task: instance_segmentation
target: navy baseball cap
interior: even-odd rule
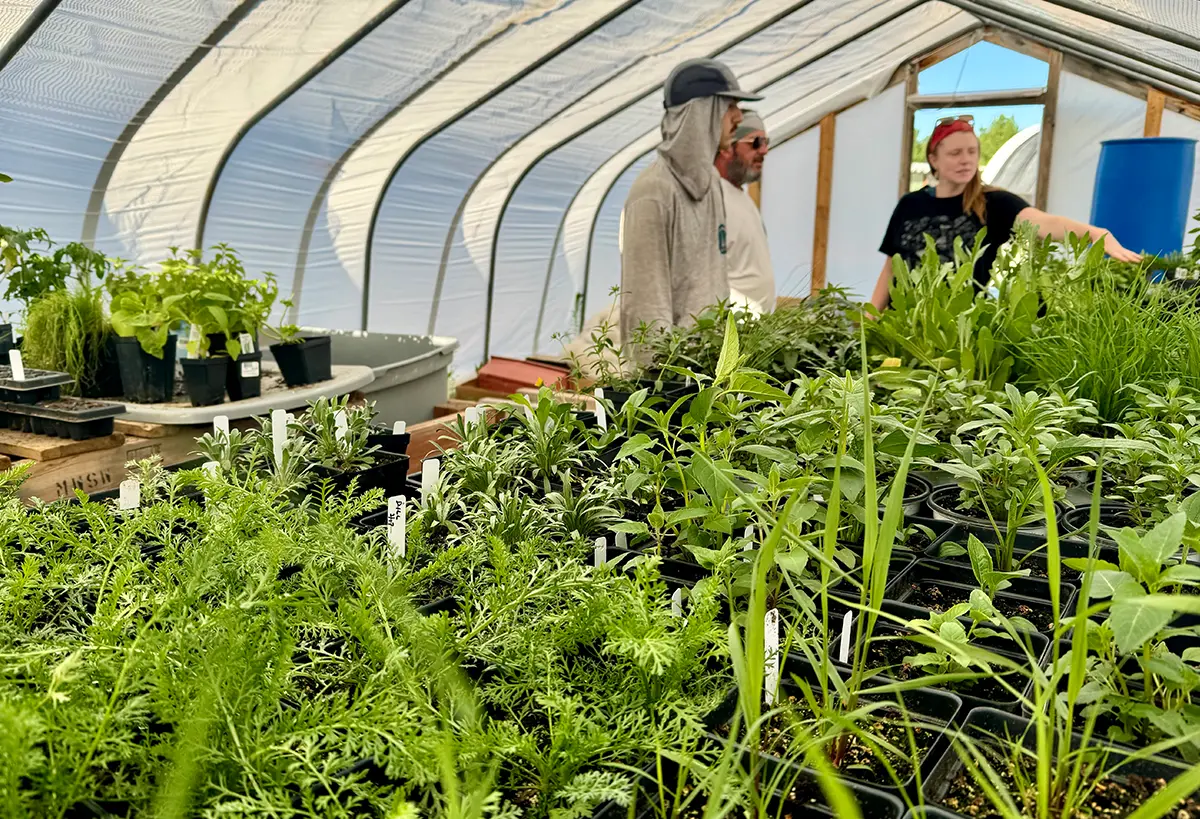
[[[693,99],[715,96],[719,96],[735,100],[754,101],[761,100],[762,96],[741,90],[735,75],[726,65],[714,59],[699,58],[685,61],[674,68],[664,84],[664,107],[671,108],[685,103]]]

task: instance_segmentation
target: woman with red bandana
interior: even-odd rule
[[[986,227],[985,248],[975,266],[975,283],[982,289],[988,286],[997,249],[1009,240],[1017,223],[1025,221],[1035,224],[1040,235],[1062,241],[1069,234],[1089,236],[1092,242],[1103,242],[1107,254],[1118,261],[1137,262],[1141,257],[1125,248],[1106,230],[1036,209],[1015,194],[983,185],[979,169],[979,141],[974,131],[972,116],[940,119],[929,141],[925,154],[938,184],[903,196],[895,209],[879,250],[888,256],[871,300],[877,309],[883,310],[888,303],[892,272],[891,258],[897,254],[911,266],[917,264],[925,249],[925,235],[931,235],[943,261],[952,261],[955,238],[961,238],[968,248],[972,246],[979,231]]]

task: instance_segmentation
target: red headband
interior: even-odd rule
[[[927,153],[932,153],[938,144],[951,134],[966,131],[973,131],[973,123],[961,119],[952,121],[936,127],[930,139]]]

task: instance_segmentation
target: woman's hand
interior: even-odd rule
[[[1104,247],[1106,254],[1116,261],[1130,263],[1139,263],[1142,259],[1141,255],[1127,249],[1107,230],[1100,230],[1099,235],[1094,237],[1094,241],[1103,242]]]

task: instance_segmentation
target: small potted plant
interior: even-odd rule
[[[125,398],[138,403],[168,402],[173,396],[176,335],[170,331],[179,320],[175,305],[182,296],[164,294],[158,276],[120,264],[118,271],[108,277],[106,286],[111,295],[111,323],[117,335],[117,354]]]
[[[330,335],[308,336],[302,335],[300,330],[295,324],[281,324],[267,329],[269,333],[279,339],[277,343],[270,345],[270,349],[287,385],[291,387],[332,379],[331,340]],[[279,301],[285,309],[285,316],[293,304],[291,298]]]

